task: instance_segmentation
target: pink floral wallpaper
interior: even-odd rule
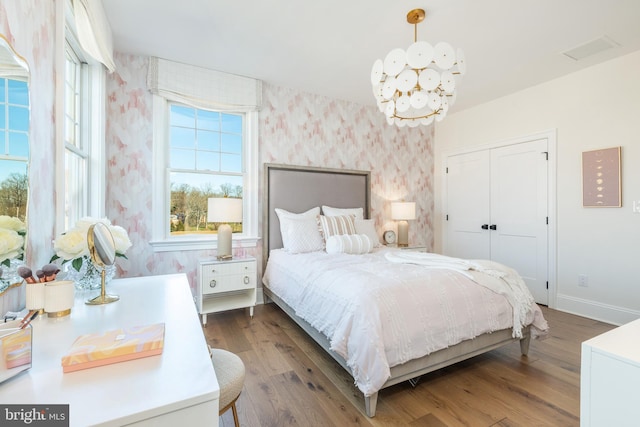
[[[49,0],[0,1],[0,32],[26,61],[30,69],[29,92],[30,98],[30,183],[28,212],[27,265],[42,265],[48,261],[52,254],[51,243],[54,235],[55,217],[55,202],[56,190],[55,185],[56,163],[54,106],[55,102],[55,3]],[[24,286],[6,293],[0,300],[0,311],[3,313],[10,309],[14,310],[24,304]]]
[[[398,129],[387,125],[384,116],[376,108],[279,87],[263,82],[263,106],[260,112],[259,135],[260,167],[267,162],[367,170],[372,171],[372,215],[380,233],[396,226],[389,218],[391,200],[416,201],[418,218],[410,223],[410,242],[431,248],[433,244],[431,221],[433,210],[433,128]],[[152,97],[146,87],[148,58],[116,53],[117,71],[107,76],[107,199],[106,213],[113,223],[124,227],[129,232],[133,247],[127,252],[128,260],[118,259],[118,276],[137,276],[184,272],[194,285],[198,259],[216,255],[213,251],[154,252],[150,244],[152,209]],[[56,132],[55,101],[56,3],[48,0],[22,0],[0,2],[0,31],[30,64],[31,127],[30,190],[28,234],[28,264],[44,264],[52,255],[52,241],[55,235],[56,190]],[[234,253],[262,257],[260,242],[257,247],[237,248]]]
[[[320,167],[370,170],[372,174],[371,213],[380,235],[387,229],[395,229],[396,225],[390,218],[390,202],[402,200],[416,202],[417,220],[411,222],[409,240],[411,244],[424,245],[431,249],[433,244],[432,222],[433,208],[433,146],[433,127],[401,128],[387,125],[385,117],[377,108],[300,92],[290,89],[263,84],[263,107],[260,113],[260,163],[279,163]],[[365,78],[362,84],[369,84]]]
[[[418,219],[410,223],[410,242],[432,248],[433,240],[431,221],[433,210],[433,132],[432,127],[408,129],[388,126],[383,115],[376,108],[328,98],[271,85],[265,82],[263,86],[263,106],[260,112],[259,137],[260,168],[265,163],[274,163],[368,170],[372,172],[372,214],[380,234],[386,229],[396,227],[390,219],[390,201],[403,200],[416,202]],[[216,255],[211,251],[155,252],[150,245],[152,208],[152,97],[146,87],[148,58],[116,53],[117,71],[109,76],[107,83],[107,154],[108,162],[107,215],[112,221],[128,230],[133,244],[127,255],[129,260],[118,260],[121,275],[132,276],[185,272],[194,286],[198,259]],[[255,248],[241,248],[233,251],[261,257],[261,243]]]

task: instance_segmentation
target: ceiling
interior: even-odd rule
[[[113,32],[115,52],[147,56],[155,56],[226,72],[260,79],[271,84],[367,105],[376,105],[369,80],[373,62],[395,48],[407,49],[414,39],[414,27],[406,22],[406,15],[413,8],[424,8],[427,16],[417,28],[418,40],[433,43],[444,41],[464,50],[468,72],[459,79],[457,101],[450,113],[474,106],[640,49],[640,1],[636,0],[400,0],[326,0],[312,1],[286,0],[134,0],[104,0],[103,4]],[[576,62],[561,53],[605,36],[618,45]]]

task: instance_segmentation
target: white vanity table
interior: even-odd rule
[[[639,425],[640,411],[638,393],[638,386],[640,382],[640,318],[602,334],[582,343],[581,369],[580,425],[585,427],[614,426],[618,427]]]
[[[107,287],[107,293],[119,295],[121,300],[110,304],[91,306],[83,304],[86,299],[97,295],[100,291],[76,292],[75,304],[69,316],[58,318],[37,317],[33,322],[33,360],[31,369],[0,385],[0,401],[4,404],[69,404],[70,426],[112,426],[133,425],[174,426],[179,425],[218,426],[218,414],[219,388],[186,276],[182,274],[113,280]],[[62,372],[61,358],[80,334],[100,332],[123,327],[145,325],[160,322],[165,322],[165,337],[163,354],[69,373]]]

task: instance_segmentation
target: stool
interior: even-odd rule
[[[219,404],[220,408],[219,415],[221,415],[230,408],[232,409],[235,425],[239,427],[238,415],[235,404],[242,390],[245,376],[245,367],[240,357],[228,351],[209,347],[210,352],[213,365],[218,381],[220,389],[220,393]]]

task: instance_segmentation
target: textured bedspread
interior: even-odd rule
[[[477,271],[463,271],[453,268],[437,268],[417,263],[391,262],[384,256],[391,249],[383,248],[364,255],[330,254],[323,252],[290,255],[283,250],[271,251],[263,281],[268,288],[294,309],[297,314],[329,338],[331,349],[343,357],[351,369],[357,385],[362,392],[368,396],[378,391],[390,376],[390,367],[415,359],[485,333],[513,327],[514,312],[512,305],[516,299],[522,300],[522,295],[516,297],[498,276]],[[546,330],[547,326],[538,305],[529,301],[523,312],[522,325],[532,324],[540,330]],[[487,268],[496,271],[502,266],[492,262]]]

